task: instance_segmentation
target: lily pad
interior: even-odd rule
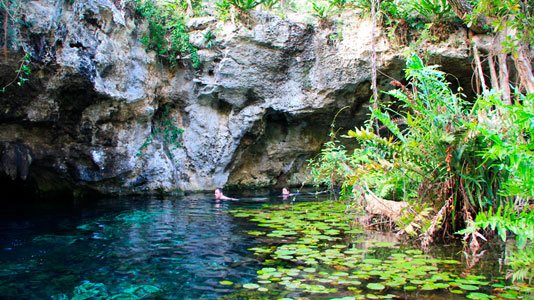
[[[250,289],[258,289],[260,286],[258,284],[252,283],[248,283],[246,284],[245,285],[244,283],[243,288]]]
[[[483,293],[474,292],[470,293],[465,297],[469,299],[484,300],[490,299],[489,295]]]
[[[460,284],[459,283],[458,288],[468,291],[472,291],[477,290],[480,288],[477,286],[464,284]]]
[[[367,283],[367,288],[373,290],[382,290],[386,287],[382,284],[378,283],[369,283],[368,285]]]

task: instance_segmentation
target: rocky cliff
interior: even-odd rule
[[[30,53],[32,74],[24,86],[11,85],[0,96],[0,169],[2,185],[17,189],[32,189],[39,192],[71,191],[75,194],[89,190],[107,194],[119,194],[206,190],[225,185],[244,186],[278,186],[306,182],[306,160],[314,156],[326,140],[334,116],[341,108],[346,107],[338,116],[335,126],[347,128],[361,125],[368,111],[370,92],[370,57],[371,49],[370,22],[352,15],[336,28],[321,29],[264,13],[255,13],[250,27],[222,24],[209,17],[193,19],[189,22],[192,43],[200,49],[201,67],[193,70],[186,57],[178,67],[171,68],[146,49],[139,41],[147,27],[127,5],[107,0],[80,1],[42,0],[24,2],[17,14],[21,21],[11,32],[10,51],[0,61],[0,79],[3,86],[12,80],[23,53]],[[469,84],[471,69],[461,32],[456,38],[454,48],[442,45],[428,50],[431,57],[464,83]],[[394,48],[381,32],[377,41],[381,88],[390,89],[389,81],[402,78],[402,48]],[[204,37],[207,31],[215,32],[216,39],[209,49]],[[332,33],[342,33],[342,39],[332,39]]]

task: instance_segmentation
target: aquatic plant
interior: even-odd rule
[[[263,266],[257,273],[257,281],[236,286],[247,290],[247,298],[258,298],[307,297],[323,297],[348,296],[355,298],[395,298],[401,295],[405,297],[429,295],[437,291],[444,293],[464,294],[468,299],[488,299],[494,297],[491,293],[504,297],[513,292],[519,297],[526,295],[532,291],[532,287],[526,286],[522,288],[505,284],[503,276],[493,280],[483,274],[460,274],[455,271],[460,262],[450,258],[436,258],[424,253],[420,250],[404,246],[395,241],[390,242],[376,241],[366,235],[362,229],[353,223],[352,207],[338,201],[327,201],[319,203],[298,203],[293,205],[265,206],[260,209],[239,209],[231,211],[234,216],[249,219],[265,229],[266,234],[258,237],[266,245],[250,249],[262,261]],[[221,285],[236,284],[229,282],[220,282]],[[239,289],[235,296],[242,295]]]

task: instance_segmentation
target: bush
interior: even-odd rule
[[[184,55],[189,55],[194,68],[200,67],[200,60],[196,49],[189,41],[189,35],[186,29],[184,15],[180,8],[180,3],[167,3],[164,5],[159,5],[155,0],[134,0],[137,12],[148,21],[148,31],[143,37],[141,41],[148,49],[153,50],[161,57],[169,61],[172,66],[176,66],[177,63],[184,58]]]
[[[419,231],[427,241],[440,232],[451,234],[469,226],[475,229],[464,232],[476,240],[476,228],[485,228],[484,223],[475,222],[475,217],[480,218],[507,205],[513,206],[517,215],[529,209],[528,205],[534,196],[534,121],[534,95],[519,95],[515,105],[505,106],[496,94],[487,94],[472,103],[465,101],[460,93],[453,93],[445,79],[445,74],[434,67],[425,66],[419,57],[412,55],[407,62],[406,74],[411,86],[387,93],[396,97],[401,103],[394,108],[385,105],[372,111],[366,127],[349,131],[347,137],[356,139],[361,146],[349,155],[339,143],[330,143],[311,164],[315,182],[324,183],[330,180],[330,185],[339,185],[350,191],[355,184],[368,187],[374,193],[386,198],[410,201],[414,207],[433,208],[432,226],[427,226],[429,232]],[[507,217],[511,224],[515,219]],[[505,230],[513,228],[510,224]]]

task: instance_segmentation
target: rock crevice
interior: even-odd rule
[[[343,39],[333,42],[329,37],[333,29],[319,29],[264,13],[255,14],[252,28],[217,23],[212,17],[190,19],[191,42],[198,47],[202,64],[199,70],[192,69],[186,60],[178,68],[171,68],[157,59],[154,53],[146,50],[139,40],[147,26],[126,9],[106,0],[82,1],[29,1],[20,12],[26,24],[17,29],[9,59],[0,62],[0,79],[4,84],[10,78],[23,50],[32,54],[32,73],[29,83],[23,87],[8,86],[0,106],[0,144],[2,148],[2,170],[7,178],[27,179],[35,169],[35,177],[52,175],[67,183],[61,187],[85,189],[106,194],[150,193],[207,190],[226,185],[245,187],[295,185],[306,182],[306,161],[317,153],[328,138],[328,131],[334,115],[345,106],[335,123],[338,127],[348,129],[361,125],[367,116],[370,91],[370,35],[366,21],[351,17],[342,25]],[[394,78],[401,78],[403,63],[384,35],[380,35],[377,44],[380,60],[379,69]],[[443,63],[452,61],[457,72],[470,71],[466,54],[444,46],[438,54]],[[207,47],[203,37],[207,31],[217,32],[213,47]],[[165,137],[172,128],[180,128],[184,131],[170,141]],[[388,77],[381,77],[379,82],[382,89],[390,89]]]

